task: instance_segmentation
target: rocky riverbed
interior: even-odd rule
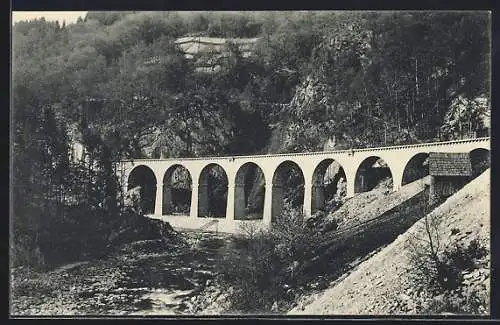
[[[221,255],[219,251],[232,239],[228,234],[194,233],[179,233],[180,240],[175,243],[166,243],[160,240],[139,241],[122,246],[116,252],[104,259],[69,264],[47,272],[38,272],[25,268],[11,269],[11,316],[64,315],[163,315],[191,314],[200,309],[197,304],[202,303],[208,291],[208,297],[219,295],[213,285],[215,262]]]

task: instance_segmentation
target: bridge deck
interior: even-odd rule
[[[329,154],[349,154],[355,152],[393,150],[422,147],[450,145],[464,143],[485,141],[486,140],[490,140],[490,137],[483,137],[479,138],[466,139],[437,142],[430,142],[414,144],[389,146],[362,148],[356,148],[340,150],[315,151],[313,152],[289,153],[268,154],[252,155],[243,155],[221,156],[196,157],[162,158],[146,158],[122,160],[120,162],[144,161],[151,162],[156,161],[201,160],[210,160],[236,158],[240,159],[257,158],[266,158],[290,156],[320,155]]]

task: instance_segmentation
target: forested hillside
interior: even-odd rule
[[[38,20],[16,23],[12,30],[14,194],[14,223],[20,247],[38,256],[54,248],[39,246],[54,234],[55,229],[73,229],[60,237],[62,247],[84,226],[95,236],[114,227],[113,222],[103,226],[101,221],[81,223],[76,215],[90,210],[97,221],[120,210],[116,184],[110,180],[113,160],[146,157],[179,157],[321,150],[328,139],[333,139],[336,148],[384,145],[484,135],[484,116],[489,116],[490,66],[489,16],[484,13],[390,12],[90,12],[75,24]],[[257,38],[250,55],[243,55],[236,44],[226,43],[224,59],[217,61],[221,68],[210,73],[197,70],[197,62],[210,60],[211,53],[200,53],[188,59],[175,41],[186,36],[229,38]],[[87,160],[74,164],[69,158],[70,143],[78,133],[85,147]]]
[[[349,145],[363,146],[410,141],[421,141],[450,136],[451,130],[440,130],[447,112],[460,97],[467,108],[474,108],[473,100],[481,96],[489,99],[489,29],[487,16],[475,13],[339,13],[332,12],[282,13],[265,12],[259,13],[90,12],[83,21],[67,26],[42,20],[17,23],[13,31],[14,98],[23,98],[32,93],[38,101],[36,112],[44,105],[50,105],[70,121],[76,121],[83,112],[92,124],[118,148],[122,144],[124,154],[140,155],[132,149],[137,137],[154,129],[161,131],[150,143],[156,150],[152,155],[178,156],[253,153],[263,149],[270,137],[270,131],[279,122],[287,127],[297,149],[292,144],[280,150],[310,150],[319,148],[326,137],[336,136]],[[221,70],[215,73],[195,73],[193,61],[185,58],[175,44],[175,39],[187,35],[199,35],[217,37],[258,37],[253,56],[242,58],[236,46],[228,46],[228,59],[223,61]],[[470,132],[480,128],[476,109],[469,112],[471,126],[463,126]],[[453,116],[452,120],[468,123],[469,116]]]

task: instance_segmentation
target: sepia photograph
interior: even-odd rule
[[[315,11],[12,11],[11,20],[9,318],[74,317],[124,318],[247,317],[281,318],[360,317],[371,318],[491,316],[491,272],[490,171],[492,26],[491,11],[405,11],[326,10]]]

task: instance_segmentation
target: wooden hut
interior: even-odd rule
[[[468,153],[439,153],[431,152],[429,156],[430,192],[430,203],[432,203],[450,196],[464,186],[471,179],[472,173],[472,169],[470,157]]]

